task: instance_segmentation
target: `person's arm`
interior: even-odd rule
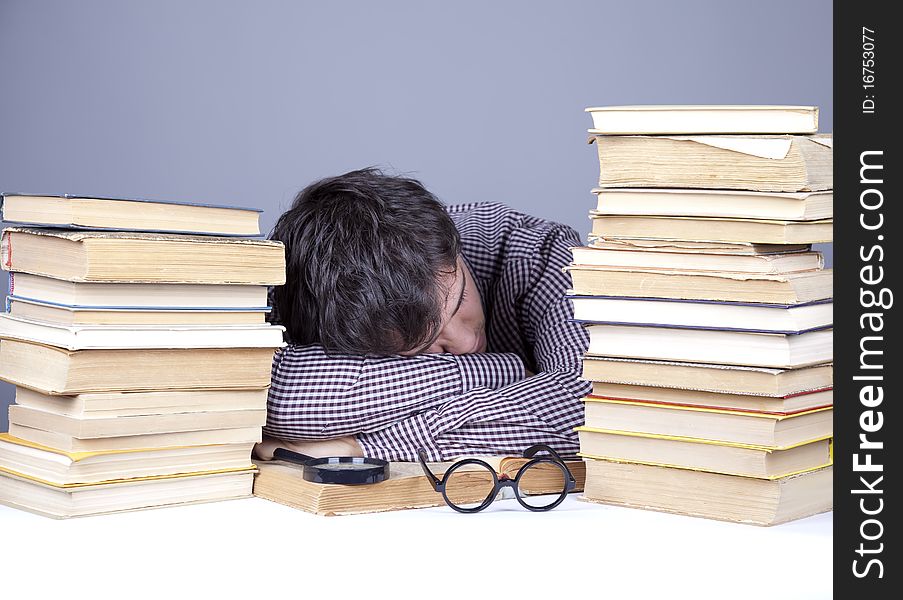
[[[588,346],[588,334],[581,324],[572,321],[573,309],[565,294],[570,285],[570,278],[561,268],[570,262],[570,247],[580,244],[571,230],[562,228],[552,231],[523,267],[530,269],[531,276],[521,309],[530,325],[537,375],[496,389],[485,387],[474,389],[377,431],[361,434],[356,438],[365,455],[392,460],[416,460],[418,447],[426,448],[430,460],[448,460],[462,455],[485,454],[518,454],[534,443],[545,443],[563,455],[572,456],[580,449],[574,427],[582,425],[584,413],[581,398],[590,392],[591,384],[580,378],[581,359]]]
[[[524,367],[520,358],[513,354],[472,354],[466,355],[430,354],[407,357],[396,356],[378,357],[327,353],[318,345],[289,345],[277,351],[273,361],[271,386],[268,394],[266,434],[283,440],[324,440],[379,430],[427,409],[437,407],[472,390],[501,387],[524,378]]]

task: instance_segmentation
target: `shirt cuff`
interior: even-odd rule
[[[431,426],[435,418],[435,411],[426,411],[394,424],[384,429],[372,432],[357,434],[356,439],[366,457],[377,458],[392,461],[418,461],[417,449],[424,448],[427,452],[429,462],[440,460],[441,453],[432,435]]]
[[[455,359],[461,372],[463,388],[462,392],[467,392],[473,389],[482,387],[494,389],[510,385],[525,378],[526,374],[522,360],[516,354],[506,353],[476,353],[470,354],[455,355]]]

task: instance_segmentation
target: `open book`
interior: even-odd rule
[[[390,477],[381,483],[362,485],[346,485],[313,483],[303,480],[301,466],[281,461],[258,461],[259,471],[255,478],[254,495],[309,512],[329,516],[378,512],[415,508],[441,506],[445,504],[441,494],[434,491],[431,484],[424,474],[419,463],[405,462],[390,462]],[[497,473],[504,473],[513,478],[517,470],[530,459],[515,457],[484,457],[479,458],[494,467]],[[577,482],[576,491],[583,491],[585,479],[585,466],[582,460],[569,460],[565,463]],[[474,502],[485,497],[485,473],[474,473]],[[455,462],[429,463],[433,473],[440,477]],[[550,482],[550,493],[561,492],[553,489],[558,482]]]

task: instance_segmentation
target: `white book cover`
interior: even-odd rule
[[[7,338],[31,341],[72,350],[97,349],[225,348],[276,348],[284,345],[283,338],[284,327],[272,325],[164,326],[107,326],[99,325],[85,326],[81,325],[71,326],[58,325],[29,320],[0,313],[0,338]]]

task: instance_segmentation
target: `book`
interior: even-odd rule
[[[760,192],[736,190],[663,188],[597,188],[593,190],[597,197],[597,208],[591,211],[590,215],[628,215],[711,217],[788,221],[803,221],[833,219],[833,191],[809,192]]]
[[[829,299],[797,304],[772,304],[698,300],[689,301],[669,299],[596,296],[568,296],[574,307],[574,319],[579,321],[612,324],[668,325],[674,327],[717,329],[737,331],[780,333],[792,334],[830,327],[833,322],[833,303]]]
[[[101,438],[78,438],[59,432],[43,430],[11,423],[8,430],[9,435],[25,441],[62,451],[73,453],[139,450],[147,450],[181,446],[223,445],[234,444],[254,444],[261,441],[262,435],[260,426],[230,429],[218,429],[150,434],[142,434]]]
[[[741,393],[716,392],[666,387],[659,387],[594,381],[591,394],[597,397],[622,400],[661,402],[708,408],[730,409],[781,414],[793,413],[833,405],[833,387],[794,392],[780,396],[772,396]]]
[[[71,195],[52,195],[5,193],[0,196],[0,220],[37,225],[77,228],[147,231],[156,231],[220,235],[255,236],[260,234],[259,223],[260,209],[197,203],[157,200],[90,197]]]
[[[267,287],[260,285],[236,285],[117,283],[72,282],[24,273],[9,272],[9,296],[15,299],[28,300],[58,305],[64,307],[104,310],[118,309],[157,310],[165,308],[182,310],[186,309],[221,310],[230,309],[267,310]]]
[[[435,492],[419,463],[393,462],[389,464],[389,478],[380,483],[364,485],[323,484],[306,481],[301,477],[301,467],[282,461],[261,461],[254,485],[253,495],[315,514],[330,516],[378,512],[424,507],[445,506],[442,494]],[[472,480],[472,486],[461,484],[455,488],[465,496],[456,498],[459,502],[479,501],[485,498],[488,473],[482,470],[467,474]],[[513,476],[528,459],[509,457],[490,457],[476,457],[487,462],[500,473],[505,473]],[[577,482],[576,492],[582,490],[585,480],[585,467],[582,460],[570,460],[565,462]],[[433,473],[440,477],[454,462],[428,463]]]
[[[643,269],[620,269],[605,267],[571,265],[563,269],[572,275],[572,295],[665,298],[683,300],[703,300],[791,305],[833,298],[833,269],[783,274],[714,272]]]
[[[4,270],[23,272],[72,281],[138,283],[184,283],[262,285],[282,285],[285,281],[284,247],[280,242],[257,239],[125,232],[76,231],[14,227],[5,229],[0,240],[0,264]]]
[[[701,439],[719,442],[760,446],[775,449],[785,448],[812,441],[831,437],[833,430],[833,407],[825,407],[785,414],[762,413],[758,412],[708,408],[660,402],[643,402],[627,400],[617,400],[589,396],[584,398],[586,427],[617,431]]]
[[[69,486],[55,485],[36,479],[8,473],[0,473],[0,503],[53,518],[65,518],[186,504],[250,497],[253,483],[253,468],[223,472],[180,474],[163,477],[125,480]]]
[[[593,235],[605,238],[636,238],[723,242],[750,242],[764,244],[807,244],[833,242],[833,219],[797,221],[735,219],[712,217],[655,216],[635,215],[591,215]]]
[[[0,338],[27,340],[73,350],[114,348],[123,349],[150,348],[244,348],[257,347],[274,349],[283,346],[283,326],[267,324],[253,325],[170,326],[62,325],[30,320],[3,313],[0,317]]]
[[[833,189],[833,159],[831,134],[801,136],[627,136],[597,135],[590,138],[589,143],[596,142],[600,163],[599,187],[634,188],[683,188],[732,189],[769,192],[819,191]]]
[[[594,121],[591,133],[615,135],[654,134],[728,134],[732,133],[761,134],[810,134],[818,131],[818,108],[813,106],[757,105],[634,105],[630,106],[610,106],[585,108]]]
[[[772,480],[639,464],[600,460],[587,460],[587,483],[582,500],[748,524],[773,525],[832,510],[833,505],[833,466]]]
[[[53,485],[70,486],[81,484],[146,477],[158,477],[184,473],[249,469],[253,467],[250,460],[253,444],[249,443],[116,451],[78,453],[66,452],[19,439],[0,432],[0,472],[16,474],[48,482]]]
[[[148,415],[75,417],[14,404],[8,407],[9,424],[48,431],[81,439],[90,438],[102,438],[190,431],[261,427],[266,424],[266,409],[219,411],[204,411]]]
[[[173,390],[162,391],[86,393],[74,395],[49,395],[23,387],[17,387],[15,398],[16,405],[75,418],[110,417],[128,417],[150,415],[168,415],[186,413],[225,411],[260,410],[266,408],[268,389],[196,390],[187,391]]]
[[[590,234],[588,238],[589,247],[612,250],[627,250],[647,252],[671,252],[686,253],[723,254],[750,256],[769,254],[773,255],[808,251],[812,249],[810,244],[758,244],[746,242],[708,242],[692,240],[668,240],[615,238],[609,239]]]
[[[632,433],[585,427],[579,427],[578,432],[580,440],[581,456],[588,459],[609,460],[688,469],[766,479],[775,479],[833,464],[830,439],[817,440],[781,449],[737,444],[721,444],[702,439]]]
[[[597,266],[628,269],[632,268],[662,270],[669,269],[685,271],[727,271],[732,272],[780,274],[795,272],[819,270],[825,266],[821,252],[767,253],[748,255],[736,255],[724,253],[647,252],[634,250],[606,249],[594,247],[575,247],[571,249],[574,264],[580,266]]]
[[[8,296],[6,305],[8,313],[13,317],[63,326],[92,325],[142,326],[151,325],[195,325],[199,326],[224,325],[263,325],[266,321],[267,308],[250,310],[242,309],[178,309],[166,308],[146,309],[124,308],[87,308],[54,304],[39,301]]]
[[[749,366],[739,366],[697,363],[584,356],[582,377],[590,381],[617,384],[627,384],[724,393],[743,394],[773,397],[784,397],[806,391],[829,388],[833,386],[833,364],[829,363],[794,369],[779,369]]]
[[[785,369],[827,362],[833,359],[833,330],[825,329],[790,335],[701,329],[684,329],[656,326],[590,324],[586,326],[590,337],[589,355],[689,362],[760,366]]]
[[[53,395],[117,391],[130,391],[260,389],[269,385],[274,348],[138,349],[97,350],[81,350],[73,351],[24,340],[0,339],[0,380]],[[43,365],[39,370],[33,365]]]

